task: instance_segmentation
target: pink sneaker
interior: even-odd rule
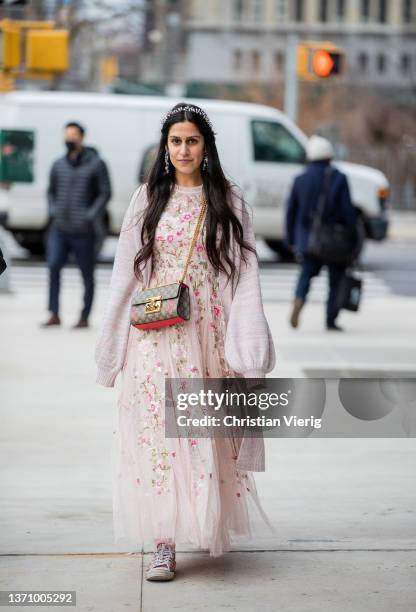
[[[175,548],[169,544],[164,542],[160,542],[157,547],[157,551],[153,554],[153,558],[146,571],[146,579],[149,580],[159,581],[170,580],[174,578],[176,566],[175,553]]]

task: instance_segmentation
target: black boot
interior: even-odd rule
[[[344,331],[344,329],[336,324],[334,321],[333,323],[331,323],[327,324],[327,330],[330,331],[335,331],[340,332]]]

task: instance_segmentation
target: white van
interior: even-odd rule
[[[69,121],[78,121],[87,128],[85,143],[96,147],[109,167],[113,194],[108,210],[107,222],[110,233],[117,234],[130,197],[141,178],[159,139],[161,116],[180,100],[174,98],[109,94],[52,92],[26,92],[0,93],[0,131],[16,130],[31,134],[33,141],[33,175],[28,182],[0,182],[0,213],[6,226],[21,245],[36,253],[43,249],[43,236],[47,220],[47,202],[46,195],[50,167],[53,161],[64,154],[63,139],[63,125]],[[305,146],[308,138],[286,115],[273,108],[256,104],[202,99],[184,99],[187,103],[200,105],[210,116],[216,132],[220,158],[227,176],[241,187],[248,203],[252,207],[255,233],[264,239],[276,252],[283,250],[285,204],[294,177],[301,172],[305,163]],[[354,204],[360,213],[366,236],[380,241],[386,237],[388,224],[386,204],[389,183],[382,172],[368,167],[344,162],[336,162],[336,166],[347,175]]]

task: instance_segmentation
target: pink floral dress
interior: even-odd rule
[[[135,549],[153,549],[156,542],[164,540],[208,550],[212,556],[218,556],[231,548],[231,536],[251,536],[249,506],[256,507],[265,522],[270,524],[259,502],[253,475],[236,469],[236,450],[230,438],[165,439],[164,410],[164,377],[234,377],[238,374],[228,369],[224,354],[225,324],[219,288],[219,280],[207,258],[202,231],[196,244],[185,281],[190,286],[191,320],[183,324],[148,330],[141,330],[130,327],[126,358],[122,372],[122,385],[118,400],[118,416],[113,438],[113,509],[115,542],[125,542]],[[202,186],[193,188],[176,187],[159,222],[156,235],[152,274],[149,287],[168,284],[180,279],[200,209]]]

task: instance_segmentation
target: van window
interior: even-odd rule
[[[27,130],[16,130],[2,129],[0,132],[0,182],[10,182],[31,183],[34,179],[33,171],[34,159],[34,132]]]
[[[157,153],[158,149],[158,144],[154,144],[147,148],[144,153],[139,169],[138,176],[138,182],[141,183],[146,182],[148,174],[156,158]]]
[[[253,142],[254,160],[264,162],[295,163],[304,164],[306,161],[306,153],[304,148],[292,134],[282,125],[274,121],[255,120],[251,122]]]

